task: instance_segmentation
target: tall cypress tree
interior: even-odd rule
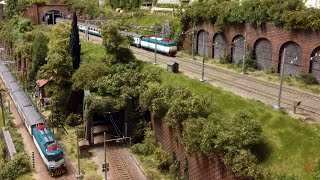
[[[71,31],[70,40],[70,53],[72,58],[73,68],[75,70],[79,68],[80,64],[80,49],[81,49],[80,45],[79,36],[79,32],[77,24],[77,18],[75,10],[73,13],[73,18]]]

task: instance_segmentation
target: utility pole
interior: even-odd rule
[[[204,66],[205,52],[205,44],[204,46],[205,40],[205,32],[203,35],[203,42],[202,49],[203,47],[202,51],[203,49],[202,56],[203,56],[202,59],[202,67],[201,80],[199,81],[204,82],[205,81],[204,78]]]
[[[192,35],[192,60],[195,60],[194,53],[194,46],[195,32],[195,21],[193,21]]]
[[[245,63],[246,49],[247,34],[248,33],[245,33],[244,42],[244,52],[242,66],[242,73],[240,74],[244,75],[245,74],[244,70],[245,72]]]
[[[79,143],[78,130],[76,130],[77,142],[77,151],[78,165],[78,174],[77,179],[80,179],[81,178],[80,165],[80,154]]]
[[[88,41],[89,41],[88,28],[88,22],[86,19],[85,24],[85,40]]]
[[[107,165],[106,158],[106,134],[104,131],[104,168],[105,166],[104,172],[105,180],[107,180],[107,167],[106,163]]]
[[[286,47],[283,52],[282,60],[281,65],[280,80],[280,84],[279,91],[278,100],[276,108],[279,109],[282,107],[280,105],[281,97],[283,82],[283,78],[284,68],[285,61],[286,51]]]
[[[154,26],[155,32],[155,53],[154,64],[156,64],[157,58],[157,26]]]
[[[0,91],[0,100],[2,112],[3,126],[5,126],[5,120],[4,107],[3,102],[1,89]]]

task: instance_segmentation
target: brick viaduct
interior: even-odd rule
[[[230,59],[233,63],[242,59],[244,54],[251,50],[256,58],[259,68],[263,70],[272,70],[276,72],[280,72],[280,67],[283,56],[284,49],[286,49],[284,68],[284,74],[291,74],[312,73],[320,82],[320,36],[319,32],[309,31],[311,32],[293,31],[288,31],[282,28],[274,26],[273,24],[269,23],[262,27],[254,27],[249,24],[226,25],[221,33],[216,32],[212,24],[206,22],[196,26],[195,31],[194,43],[198,54],[218,59],[224,54],[228,54],[232,57]],[[190,49],[192,40],[192,29],[189,29],[183,39],[182,49]],[[245,43],[246,45],[246,52],[244,49]],[[246,44],[243,40],[246,39]],[[244,37],[246,33],[246,38]]]

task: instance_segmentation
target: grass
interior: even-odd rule
[[[102,45],[91,43],[83,41],[81,41],[81,59],[82,63],[96,62],[101,60],[101,59],[105,57],[105,51]]]
[[[294,174],[299,175],[301,179],[312,179],[311,173],[314,167],[318,152],[320,152],[320,128],[318,124],[307,123],[291,117],[283,112],[277,111],[272,108],[257,101],[243,98],[239,96],[206,83],[202,83],[197,80],[191,79],[181,74],[173,74],[161,69],[161,78],[163,84],[172,84],[186,87],[191,90],[194,94],[211,96],[213,98],[213,102],[210,108],[212,113],[218,113],[226,120],[231,119],[238,110],[244,109],[252,113],[256,120],[256,121],[260,123],[263,129],[263,144],[256,148],[260,155],[261,167],[266,170],[269,170],[274,173],[280,171],[289,174]],[[95,52],[101,52],[101,45],[87,45],[81,47],[88,53],[93,53],[100,57],[103,54]],[[149,164],[152,164],[152,158],[138,156],[138,158],[142,163],[146,169],[151,168],[147,171],[151,172],[155,169]],[[146,66],[146,70],[150,70],[150,66]],[[224,64],[220,66],[227,68]]]
[[[67,158],[71,163],[76,170],[78,166],[77,161],[77,154],[76,133],[76,128],[70,127],[65,128],[67,129],[68,134],[64,133],[63,129],[59,129],[56,135],[60,144],[61,144],[64,150],[65,155]],[[80,156],[80,162],[81,172],[85,175],[83,179],[94,180],[99,180],[103,178],[99,176],[97,172],[99,168],[97,164],[92,160],[91,159],[91,155],[90,150],[87,152],[82,152]]]
[[[154,155],[147,156],[141,155],[140,155],[135,154],[135,155],[140,163],[141,163],[144,168],[145,172],[146,172],[149,180],[165,180],[170,179],[169,175],[164,173],[161,173],[157,168],[155,164],[156,164],[155,162]]]
[[[317,124],[306,123],[298,119],[294,119],[285,113],[274,110],[274,109],[254,100],[246,99],[234,94],[212,86],[212,85],[206,83],[202,83],[197,80],[191,79],[181,74],[174,74],[162,70],[161,79],[163,84],[173,84],[188,88],[190,90],[195,94],[200,95],[206,95],[213,98],[213,102],[210,108],[213,114],[218,113],[226,120],[231,119],[238,110],[244,109],[250,112],[254,115],[256,121],[262,125],[263,131],[263,145],[256,148],[260,155],[262,169],[268,169],[272,172],[284,172],[288,174],[294,174],[298,175],[303,179],[312,179],[311,173],[315,164],[317,154],[320,150],[320,126]]]

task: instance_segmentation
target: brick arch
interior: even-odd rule
[[[293,41],[289,41],[284,43],[283,43],[280,49],[279,55],[279,59],[278,72],[281,73],[281,65],[283,58],[284,60],[284,74],[296,75],[300,74],[302,65],[302,49],[300,45]],[[286,49],[286,53],[284,57],[284,49]]]
[[[314,75],[318,82],[320,82],[320,46],[319,46],[313,50],[311,55],[310,58],[310,63],[309,72],[313,75]]]
[[[213,37],[213,46],[212,51],[213,57],[214,59],[218,59],[226,53],[226,46],[227,46],[226,42],[226,38],[224,34],[225,33],[215,33]]]
[[[244,45],[245,45],[244,41],[244,37],[241,35],[237,35],[233,37],[231,44],[231,57],[232,63],[236,63],[243,59],[243,55],[245,54],[244,49]]]
[[[208,39],[209,35],[208,32],[202,29],[203,30],[198,31],[197,38],[197,54],[201,55],[202,56],[204,52],[205,57],[208,57],[208,46],[209,44]]]
[[[67,18],[71,17],[72,13],[72,7],[71,5],[59,4],[36,4],[36,3],[27,7],[27,9],[23,12],[22,16],[25,18],[28,18],[33,20],[36,24],[44,23],[43,21],[43,17],[50,11],[57,11],[61,13],[62,17]]]
[[[272,68],[272,45],[270,41],[268,39],[264,38],[259,38],[254,42],[253,49],[254,56],[257,61],[258,67],[258,69],[265,70],[271,70]]]

